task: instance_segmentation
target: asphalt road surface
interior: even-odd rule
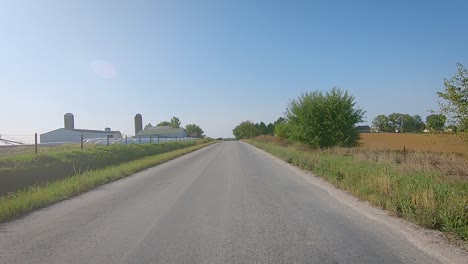
[[[35,212],[15,221],[0,225],[0,263],[48,263],[245,263],[438,263],[429,256],[391,230],[373,221],[332,197],[324,190],[308,182],[286,166],[274,161],[271,157],[242,142],[224,142],[203,149],[57,204]]]

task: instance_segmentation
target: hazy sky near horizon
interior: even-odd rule
[[[142,114],[144,123],[156,124],[177,115],[184,124],[197,123],[211,137],[231,137],[234,126],[245,120],[272,122],[282,115],[289,101],[304,92],[338,87],[349,91],[366,112],[366,123],[370,124],[375,115],[398,112],[421,115],[425,119],[429,109],[438,109],[436,91],[443,90],[443,79],[454,76],[458,61],[468,67],[468,1],[460,0],[432,1],[377,1],[369,0],[285,1],[261,0],[247,1],[110,1],[59,0],[53,1],[0,1],[0,135],[22,135],[46,132],[63,126],[63,116],[67,111],[75,114],[75,128],[102,129],[109,127],[129,135],[134,135],[133,118],[137,112]]]

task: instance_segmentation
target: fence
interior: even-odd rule
[[[5,155],[10,155],[16,153],[34,153],[45,152],[63,149],[83,149],[87,146],[120,144],[144,144],[165,142],[178,141],[189,141],[199,139],[192,137],[172,137],[152,135],[153,136],[125,136],[121,138],[113,138],[109,137],[97,138],[86,138],[82,133],[81,138],[78,142],[67,141],[61,142],[57,142],[39,143],[39,136],[37,133],[33,135],[0,135],[0,156]]]

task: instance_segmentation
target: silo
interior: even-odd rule
[[[107,127],[103,130],[106,132],[111,132],[111,128]]]
[[[142,124],[142,115],[140,114],[136,114],[135,119],[134,117],[135,129],[135,135],[143,129]]]
[[[64,116],[64,125],[65,129],[74,129],[74,115],[70,113],[66,113]]]

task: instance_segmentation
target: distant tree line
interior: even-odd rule
[[[410,116],[409,114],[395,113],[388,115],[380,115],[374,118],[372,124],[382,132],[420,132],[426,129],[433,132],[442,131],[445,129],[449,129],[460,132],[468,132],[468,70],[461,64],[457,64],[458,68],[457,72],[452,78],[444,80],[444,91],[436,93],[443,100],[439,101],[440,109],[439,113],[434,112],[427,117],[424,123],[419,115]]]
[[[317,91],[305,93],[290,102],[286,110],[285,118],[280,118],[273,124],[274,128],[274,135],[290,141],[300,142],[313,147],[350,146],[357,146],[359,138],[356,128],[356,124],[361,122],[365,112],[356,106],[355,98],[346,91],[334,88],[330,91],[326,92]],[[263,133],[261,123],[257,126],[250,121],[245,121],[234,128],[233,133],[238,139],[255,137]],[[269,132],[267,124],[264,131]]]
[[[274,135],[289,141],[301,142],[313,147],[350,146],[358,145],[359,137],[356,125],[363,121],[364,111],[356,106],[355,98],[346,91],[335,88],[327,92],[315,91],[305,93],[290,102],[285,113],[285,118],[278,119],[274,124],[256,123],[245,121],[234,128],[233,133],[237,139],[250,138],[262,135],[271,135],[273,130]],[[444,91],[437,93],[441,100],[439,113],[434,112],[423,121],[421,116],[398,113],[377,116],[373,121],[373,125],[383,132],[420,132],[426,129],[433,131],[440,131],[447,127],[460,132],[468,132],[468,71],[462,64],[458,64],[458,71],[452,78],[444,80]],[[464,133],[466,138],[468,142],[468,133]]]
[[[234,128],[233,132],[234,136],[238,139],[252,138],[261,135],[274,135],[275,131],[275,126],[279,123],[284,122],[284,118],[280,117],[278,120],[273,123],[268,123],[268,125],[262,121],[259,123],[254,123],[251,121],[246,121],[242,122],[237,126]]]
[[[201,138],[205,137],[204,132],[198,125],[194,124],[190,124],[186,125],[185,130],[187,135],[195,135],[195,137],[197,137]],[[168,126],[174,128],[180,128],[181,124],[181,120],[177,117],[173,117],[172,116],[171,121],[163,121],[157,124],[156,127],[164,126]],[[145,125],[145,129],[152,127],[153,127],[151,123],[147,123],[149,124]]]
[[[419,115],[413,115],[398,113],[393,113],[389,115],[379,115],[375,117],[372,123],[373,127],[376,128],[381,132],[412,132],[410,133],[421,132],[426,129],[430,131],[443,131],[447,119],[445,115],[441,114],[432,114],[427,117],[425,123]]]

